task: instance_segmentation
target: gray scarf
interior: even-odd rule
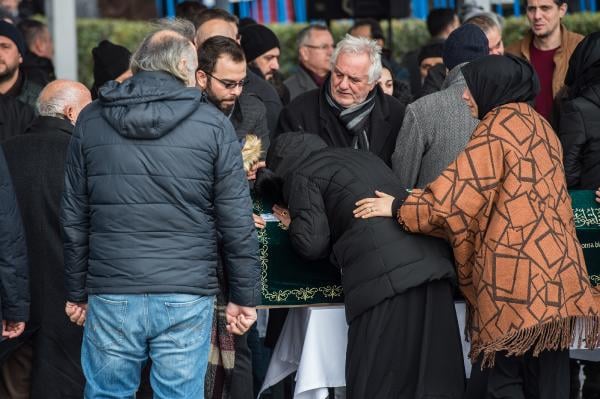
[[[369,151],[370,145],[367,134],[366,125],[369,116],[375,105],[376,86],[369,94],[366,99],[362,103],[354,105],[348,108],[344,108],[335,101],[330,93],[331,87],[329,80],[325,84],[325,97],[328,104],[334,111],[347,130],[353,134],[352,148]]]

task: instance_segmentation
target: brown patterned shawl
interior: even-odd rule
[[[463,152],[436,180],[422,190],[413,190],[398,212],[398,220],[409,231],[447,238],[453,248],[460,286],[469,306],[468,327],[472,345],[470,356],[473,361],[483,352],[483,366],[493,366],[496,351],[507,351],[509,355],[521,355],[532,349],[535,357],[542,350],[565,349],[584,338],[589,349],[598,347],[599,321],[599,308],[593,296],[580,245],[575,233],[571,203],[567,190],[562,161],[562,148],[555,133],[547,122],[525,103],[513,103],[495,108],[480,122]]]

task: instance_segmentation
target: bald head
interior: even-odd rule
[[[37,101],[37,110],[40,115],[61,118],[66,118],[74,125],[81,110],[91,102],[91,95],[88,89],[82,84],[78,82],[66,80],[55,80],[47,85],[40,94]]]

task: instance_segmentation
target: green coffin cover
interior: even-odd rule
[[[572,204],[577,235],[582,247],[587,268],[592,286],[597,286],[600,282],[600,204],[596,203],[595,198],[595,192],[591,190],[571,190],[569,192],[572,198]]]
[[[319,304],[343,303],[343,293],[340,280],[340,271],[326,260],[313,262],[306,261],[297,256],[291,245],[287,230],[272,216],[270,204],[262,201],[254,201],[254,212],[263,216],[267,222],[266,228],[258,230],[258,235],[260,250],[261,274],[261,307],[281,307],[304,306]]]

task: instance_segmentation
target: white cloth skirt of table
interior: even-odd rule
[[[297,370],[294,399],[325,399],[328,395],[328,387],[336,387],[345,386],[345,361],[347,341],[347,326],[343,307],[311,307],[309,308],[294,308],[290,309],[272,356],[267,373],[261,392],[280,381],[288,375]]]

